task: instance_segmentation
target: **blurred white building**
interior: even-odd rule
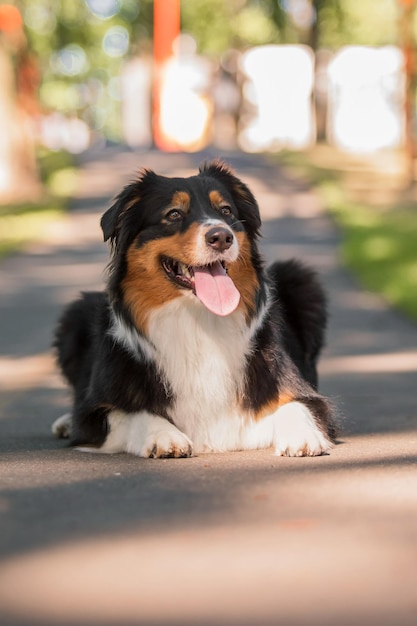
[[[309,148],[316,140],[317,126],[314,96],[318,105],[321,134],[326,126],[327,140],[340,149],[360,153],[402,146],[405,136],[404,102],[405,84],[402,52],[393,46],[378,48],[351,45],[333,55],[323,50],[316,69],[314,52],[308,46],[288,45],[269,45],[256,47],[239,56],[240,81],[228,82],[213,75],[210,63],[196,53],[196,44],[190,36],[182,35],[178,42],[178,48],[161,72],[160,105],[160,124],[163,132],[177,149],[191,151],[200,149],[214,139],[219,146],[236,145],[228,135],[237,133],[237,143],[244,151],[253,152]],[[134,59],[125,66],[121,81],[121,90],[124,138],[130,146],[147,148],[152,144],[152,67],[149,61]],[[230,126],[219,125],[219,116],[226,114],[234,123]],[[237,84],[243,85],[241,95]]]
[[[121,77],[121,91],[122,123],[123,135],[125,140],[128,145],[134,148],[149,148],[152,144],[152,70],[151,61],[146,58],[141,58],[137,57],[132,59],[124,66]]]
[[[358,46],[349,46],[338,52],[329,65],[328,74],[328,116],[327,135],[329,142],[344,150],[362,153],[387,148],[396,148],[404,143],[405,124],[404,111],[405,83],[402,52],[393,46],[378,48]]]
[[[245,78],[243,95],[247,105],[247,111],[242,120],[239,136],[239,143],[242,149],[251,152],[280,149],[285,147],[299,149],[307,147],[315,141],[316,131],[312,96],[314,85],[314,55],[311,49],[305,46],[291,45],[268,45],[251,49],[242,56],[241,69]]]

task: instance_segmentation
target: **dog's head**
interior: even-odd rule
[[[150,311],[172,299],[184,296],[195,300],[217,315],[230,315],[237,307],[243,307],[249,317],[254,311],[262,265],[256,244],[261,223],[257,203],[249,189],[222,162],[214,162],[201,167],[198,175],[187,178],[167,178],[145,170],[139,179],[123,189],[113,205],[103,216],[101,222],[105,240],[110,240],[113,248],[109,286],[111,299],[128,307],[137,326],[145,328]]]

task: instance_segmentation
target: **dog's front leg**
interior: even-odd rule
[[[284,456],[316,456],[327,453],[333,446],[333,443],[324,431],[324,426],[320,427],[319,423],[320,421],[319,416],[315,416],[308,406],[301,401],[294,401],[286,404],[279,408],[273,416],[274,440],[274,444],[277,455]]]
[[[108,414],[108,423],[109,431],[105,442],[96,452],[110,453],[125,452],[138,456],[151,458],[188,457],[193,455],[192,444],[188,437],[165,418],[144,411],[130,414],[114,410]]]
[[[53,434],[58,438],[64,439],[68,439],[71,437],[72,423],[72,413],[66,413],[54,421],[51,428]]]

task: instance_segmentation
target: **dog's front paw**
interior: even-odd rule
[[[110,453],[125,452],[141,457],[152,458],[171,458],[190,457],[193,453],[191,440],[175,426],[165,418],[145,412],[131,414],[127,414],[120,411],[112,411],[109,415],[108,420],[109,432],[106,440],[100,449],[100,452]]]
[[[188,437],[177,429],[174,430],[161,430],[154,433],[145,440],[145,450],[143,456],[151,458],[176,458],[191,457],[193,453],[192,444]]]
[[[133,427],[135,433],[133,445],[134,453],[142,457],[155,458],[176,458],[191,457],[193,453],[192,444],[189,438],[174,425],[167,420],[158,416],[147,416],[137,422]],[[138,452],[138,443],[140,448]]]
[[[61,438],[65,439],[70,438],[71,434],[72,417],[71,413],[66,413],[54,421],[51,428],[52,432],[57,438]]]
[[[318,456],[327,452],[332,448],[332,444],[318,427],[309,409],[300,402],[290,402],[279,409],[276,414],[275,419],[275,446],[276,454],[280,456],[289,456],[293,457],[308,456]]]

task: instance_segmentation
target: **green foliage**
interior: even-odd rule
[[[65,151],[53,152],[43,149],[39,151],[38,160],[41,178],[47,191],[47,195],[36,203],[30,203],[10,205],[0,205],[0,259],[16,250],[26,243],[39,237],[47,224],[64,214],[68,198],[72,195],[76,180],[76,172],[73,157]]]
[[[331,7],[330,1],[321,16],[322,45],[337,48],[343,45],[384,45],[397,43],[398,35],[398,2],[394,0],[378,0],[377,4],[374,0],[349,0],[336,7]],[[329,28],[330,24],[335,24],[335,19],[340,24],[338,29]]]
[[[413,319],[417,320],[417,213],[415,207],[393,206],[388,211],[378,212],[375,208],[356,203],[340,202],[329,205],[329,209],[343,230],[344,236],[342,251],[344,261],[355,273],[363,285],[373,291],[381,294],[387,301],[401,310]]]
[[[211,54],[220,54],[229,49],[281,42],[285,22],[284,11],[280,6],[279,2],[267,0],[260,1],[250,0],[231,0],[227,3],[222,0],[181,0],[181,28],[195,37],[200,52]]]
[[[279,160],[285,164],[297,175],[302,175],[315,186],[321,195],[326,208],[334,218],[342,232],[341,255],[344,263],[353,272],[364,287],[382,295],[385,300],[413,319],[417,321],[417,207],[415,202],[410,202],[406,195],[398,192],[392,203],[382,207],[371,203],[351,199],[345,177],[347,170],[354,186],[356,178],[354,168],[347,162],[345,171],[342,159],[332,158],[339,169],[318,165],[303,154],[287,152],[280,155]],[[385,183],[389,190],[389,184],[380,173],[373,184],[383,188]],[[357,166],[359,174],[361,168]]]
[[[128,53],[152,37],[153,0],[116,0],[112,3],[97,0],[20,0],[30,47],[38,58],[42,80],[40,91],[41,104],[48,110],[53,110],[66,114],[77,112],[87,123],[108,135],[117,134],[120,100],[117,81]],[[124,41],[130,44],[123,49]]]
[[[198,2],[194,0],[182,0],[181,7],[181,29],[190,33],[195,37],[200,52],[209,53],[218,53],[234,46],[233,34],[231,24],[232,21],[235,17],[235,12],[237,7],[237,3],[233,1],[227,3],[222,0],[202,0]]]
[[[65,151],[51,151],[44,148],[38,149],[37,159],[40,171],[41,178],[47,189],[50,189],[50,184],[60,172],[70,170],[75,171],[75,164],[73,155]]]
[[[45,205],[28,205],[15,207],[13,214],[3,215],[0,210],[0,259],[18,249],[23,245],[39,237],[47,224],[61,216],[64,210],[61,202],[55,202]]]
[[[235,33],[235,38],[241,46],[252,46],[283,42],[283,32],[279,30],[277,25],[263,9],[262,6],[252,4],[243,8],[236,16],[233,22]]]
[[[396,0],[381,0],[377,3],[373,0],[311,0],[313,8],[312,17],[316,16],[309,25],[298,24],[291,7],[296,7],[297,3],[290,0],[231,0],[227,2],[220,0],[181,0],[182,28],[195,36],[201,52],[220,53],[231,47],[244,47],[272,43],[307,43],[316,47],[335,49],[347,44],[370,45],[382,45],[396,43],[397,36],[398,5]],[[306,0],[305,7],[309,6]]]
[[[30,46],[38,57],[42,79],[40,93],[41,101],[47,110],[55,110],[67,115],[75,112],[91,126],[110,137],[118,138],[120,118],[120,89],[119,78],[123,64],[130,55],[142,49],[149,50],[153,35],[153,0],[20,0]],[[245,49],[250,46],[274,43],[306,43],[316,47],[336,48],[349,43],[378,45],[396,42],[398,6],[395,0],[313,0],[192,0],[181,0],[181,29],[194,36],[200,53],[219,56],[231,48]],[[130,41],[126,50],[116,48],[123,43],[123,37]],[[112,46],[107,45],[112,31],[114,40]],[[303,22],[299,15],[311,16]]]

